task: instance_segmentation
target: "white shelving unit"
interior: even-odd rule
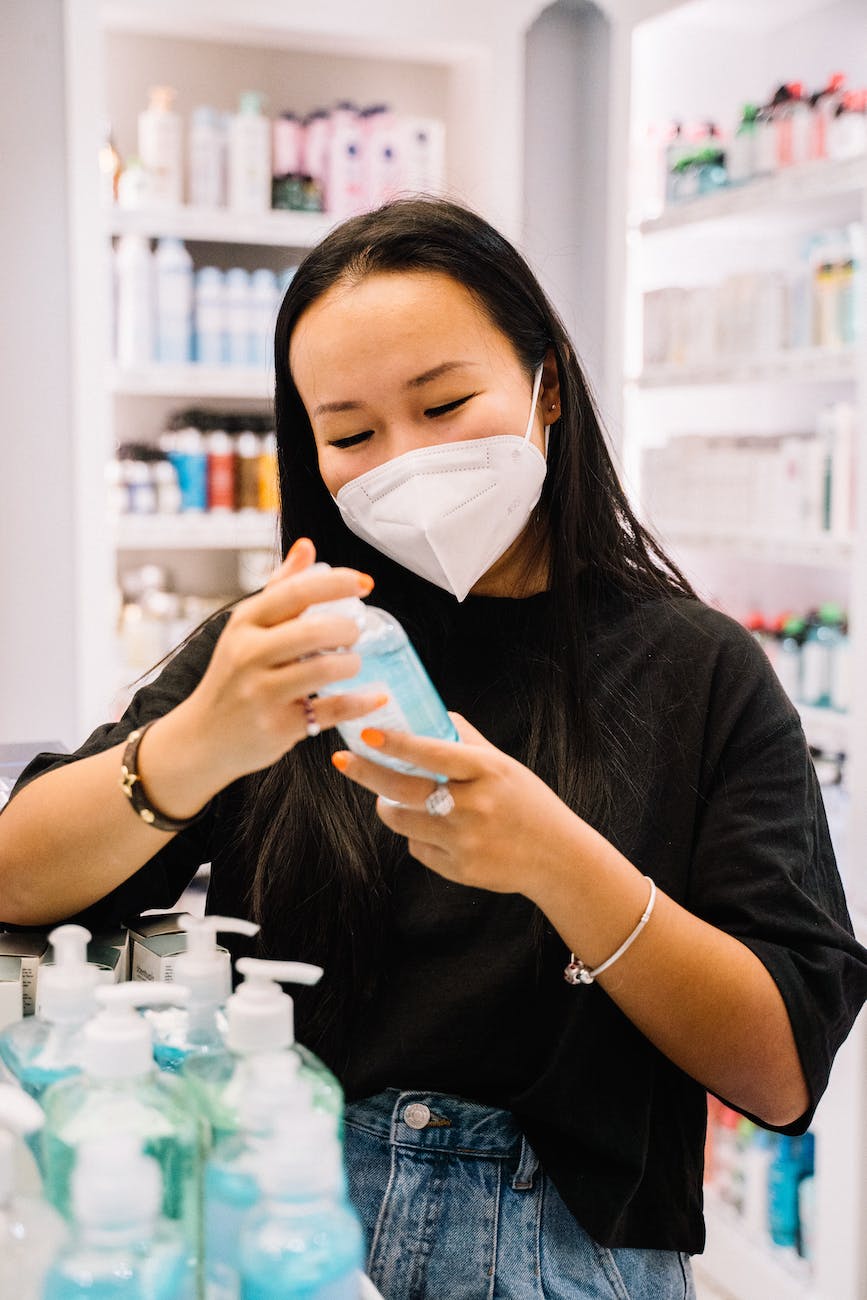
[[[855,348],[805,351],[694,366],[640,368],[641,294],[652,288],[716,283],[730,273],[770,266],[783,269],[806,234],[867,218],[867,157],[835,164],[815,163],[695,200],[644,220],[618,176],[611,184],[623,220],[624,275],[617,267],[618,249],[610,252],[609,290],[615,301],[627,303],[623,327],[610,332],[610,366],[621,363],[622,462],[640,508],[640,451],[678,433],[769,433],[811,429],[818,411],[831,401],[850,400],[858,410],[858,525],[853,538],[767,536],[757,519],[754,532],[679,533],[659,518],[651,521],[698,589],[741,617],[763,592],[791,609],[818,603],[822,593],[849,606],[853,653],[854,707],[848,716],[821,709],[802,709],[803,726],[812,745],[847,754],[848,786],[852,794],[846,840],[853,850],[845,864],[853,920],[863,942],[867,937],[867,871],[853,848],[867,841],[867,811],[861,793],[867,784],[867,694],[861,684],[867,673],[867,337]],[[867,81],[867,10],[849,0],[807,0],[793,7],[766,0],[747,5],[735,0],[686,0],[682,4],[635,5],[617,26],[612,46],[612,93],[630,103],[631,122],[622,110],[612,129],[612,148],[627,162],[638,123],[713,119],[730,129],[742,103],[758,101],[788,77],[819,85],[833,69],[844,68],[858,85]],[[867,1293],[867,1022],[863,1016],[839,1055],[827,1094],[817,1112],[817,1227],[813,1266],[786,1257],[746,1231],[742,1222],[710,1192],[707,1198],[708,1248],[696,1271],[736,1300],[863,1300]]]
[[[113,369],[107,380],[113,395],[133,397],[212,398],[224,401],[235,400],[266,401],[273,396],[274,376],[262,370],[239,367],[213,367],[192,364],[184,366],[154,365],[143,369]]]
[[[170,516],[124,516],[116,519],[114,529],[114,545],[118,551],[233,550],[272,549],[276,551],[278,540],[278,516],[263,512],[214,513],[205,514],[187,513]]]

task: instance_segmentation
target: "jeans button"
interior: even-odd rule
[[[415,1130],[421,1130],[427,1126],[431,1117],[431,1112],[428,1106],[423,1103],[413,1103],[406,1106],[404,1113],[404,1122],[411,1128]]]

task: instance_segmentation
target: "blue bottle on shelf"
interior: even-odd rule
[[[337,729],[347,748],[359,755],[402,772],[445,780],[441,775],[426,771],[404,761],[386,755],[362,742],[361,731],[368,727],[379,727],[447,741],[458,741],[459,736],[443,702],[402,626],[394,616],[355,597],[318,603],[307,608],[301,617],[320,617],[326,613],[350,618],[358,627],[361,635],[349,649],[361,656],[361,668],[357,676],[318,687],[318,694],[331,695],[363,691],[380,691],[388,696],[387,704],[362,718],[338,724]],[[321,563],[311,567],[325,571],[331,566]]]

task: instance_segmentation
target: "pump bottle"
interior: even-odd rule
[[[175,960],[175,976],[178,983],[190,989],[186,1006],[145,1010],[144,1016],[153,1031],[154,1059],[162,1070],[177,1073],[189,1055],[206,1055],[224,1051],[227,1028],[224,1006],[231,993],[231,962],[228,952],[217,947],[217,932],[226,932],[252,937],[260,930],[257,924],[241,919],[210,915],[203,917],[188,915],[180,918],[179,925],[187,934],[187,950]]]
[[[293,999],[281,990],[278,982],[315,985],[322,976],[322,968],[301,963],[241,958],[235,965],[243,980],[226,1005],[228,1028],[225,1052],[203,1056],[191,1056],[184,1062],[182,1073],[211,1127],[214,1141],[237,1132],[239,1125],[239,1109],[252,1077],[251,1062],[264,1053],[292,1053],[299,1061],[299,1075],[312,1085],[314,1107],[333,1116],[342,1116],[343,1094],[337,1079],[318,1058],[295,1040]]]
[[[70,1211],[71,1177],[80,1145],[89,1138],[134,1134],[161,1165],[164,1181],[163,1212],[166,1217],[183,1223],[191,1249],[199,1249],[200,1170],[201,1132],[198,1118],[188,1109],[186,1093],[178,1079],[160,1072],[154,1063],[151,1029],[135,1008],[171,1004],[185,999],[190,991],[176,984],[137,982],[97,988],[95,996],[102,1008],[83,1030],[82,1074],[57,1082],[46,1091],[43,1102],[46,1118],[42,1141],[45,1187],[49,1200],[68,1218]]]
[[[330,695],[361,691],[387,694],[388,703],[362,718],[338,724],[337,729],[347,747],[359,755],[402,772],[445,780],[442,776],[428,772],[402,760],[387,756],[367,745],[361,739],[361,731],[370,726],[407,732],[442,740],[457,741],[459,736],[446,708],[400,623],[387,611],[365,604],[358,596],[309,605],[301,617],[320,617],[324,614],[337,614],[350,619],[359,627],[360,635],[350,649],[362,658],[361,671],[354,677],[319,687],[319,694]],[[321,563],[312,566],[312,570],[325,571],[331,566]]]
[[[49,936],[54,952],[54,964],[41,967],[39,979],[39,1005],[37,1015],[13,1024],[0,1035],[0,1058],[11,1074],[32,1098],[41,1103],[46,1087],[81,1070],[82,1029],[97,1010],[94,992],[100,981],[100,968],[87,962],[87,945],[91,938],[90,931],[78,925],[64,925],[54,929]]]
[[[36,1135],[43,1124],[43,1113],[38,1104],[18,1088],[9,1084],[0,1084],[0,1296],[16,1300],[41,1300],[43,1279],[50,1263],[66,1236],[66,1228],[59,1214],[40,1197],[22,1195],[16,1190],[20,1184],[16,1168],[20,1145],[15,1139]]]
[[[102,1300],[109,1297],[127,1300],[191,1300],[194,1295],[194,1274],[186,1257],[182,1236],[177,1226],[161,1218],[162,1182],[158,1161],[142,1153],[139,1139],[130,1133],[101,1139],[93,1137],[82,1144],[72,1181],[74,1228],[70,1242],[60,1250],[47,1275],[43,1295],[45,1300]]]

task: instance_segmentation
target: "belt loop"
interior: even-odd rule
[[[512,1187],[516,1190],[532,1190],[534,1178],[539,1166],[538,1158],[525,1137],[522,1134],[520,1156],[518,1165],[512,1181]]]

